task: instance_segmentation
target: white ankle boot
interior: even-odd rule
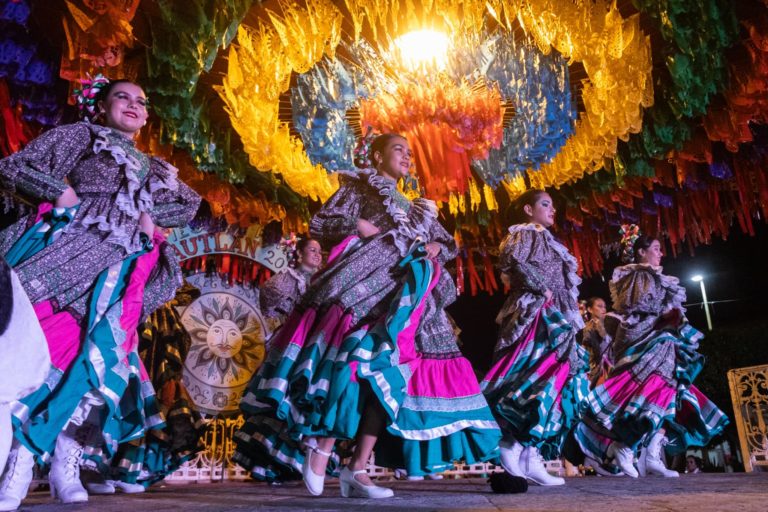
[[[675,471],[667,469],[663,459],[663,446],[667,444],[667,440],[663,433],[657,431],[651,439],[647,447],[642,448],[638,464],[641,476],[654,475],[674,478],[679,477],[679,473]]]
[[[638,478],[638,472],[634,466],[634,453],[632,449],[622,443],[614,441],[611,446],[610,452],[612,450],[617,466],[628,476],[634,478]]]
[[[511,443],[504,442],[500,443],[500,462],[505,471],[511,475],[521,477],[526,477],[520,466],[520,460],[524,447],[517,441],[513,440]]]
[[[522,468],[525,478],[538,485],[545,486],[552,486],[565,485],[565,479],[551,475],[546,471],[541,455],[536,447],[530,446],[524,449],[520,457],[520,467]]]
[[[318,475],[311,468],[311,460],[313,455],[317,454],[330,457],[331,453],[323,451],[315,445],[306,445],[306,453],[304,463],[302,467],[303,480],[308,491],[314,496],[319,496],[322,494],[324,487],[325,473]]]
[[[366,485],[358,481],[354,476],[360,474],[367,474],[366,470],[351,471],[348,467],[344,467],[340,473],[340,481],[341,493],[343,497],[357,497],[373,499],[389,498],[394,496],[392,489],[381,487],[374,485]]]
[[[88,493],[80,481],[80,462],[84,447],[76,440],[63,432],[57,438],[56,445],[49,474],[49,481],[52,498],[57,498],[63,503],[88,502]]]
[[[9,453],[4,473],[0,482],[0,511],[12,511],[17,509],[22,501],[26,496],[33,476],[34,458],[33,454],[24,446],[16,442],[16,445]]]

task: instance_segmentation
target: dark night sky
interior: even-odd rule
[[[733,229],[728,241],[714,240],[711,245],[695,247],[695,255],[680,254],[675,258],[665,257],[662,263],[666,274],[678,277],[687,289],[689,303],[701,303],[700,286],[689,279],[698,272],[704,276],[708,300],[717,302],[711,307],[714,327],[725,327],[740,322],[764,321],[768,328],[768,226],[757,221],[755,238],[742,234],[738,228]],[[465,293],[448,310],[462,330],[463,352],[478,370],[483,371],[489,366],[496,335],[495,316],[503,304],[503,294],[493,296],[481,292],[474,298]],[[583,299],[595,295],[608,298],[608,281],[614,267],[619,264],[618,257],[613,256],[606,261],[603,274],[585,279],[580,288]],[[706,332],[706,318],[701,306],[691,305],[687,314],[692,324],[701,330]],[[734,300],[730,302],[717,303],[726,300]]]

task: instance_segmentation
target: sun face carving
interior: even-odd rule
[[[202,297],[191,306],[185,324],[193,340],[186,364],[199,377],[215,385],[237,386],[243,380],[247,381],[263,359],[264,353],[261,328],[253,314],[252,307],[233,295],[215,294]]]

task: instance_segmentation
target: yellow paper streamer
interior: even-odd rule
[[[527,171],[532,186],[538,188],[557,186],[576,180],[602,167],[604,159],[615,156],[618,138],[624,140],[641,129],[642,108],[653,104],[650,41],[641,31],[637,15],[624,19],[613,2],[606,0],[583,2],[568,0],[431,0],[420,2],[409,0],[344,0],[353,28],[352,37],[357,41],[367,26],[374,38],[385,35],[390,39],[411,29],[428,27],[441,28],[453,33],[485,31],[489,14],[506,30],[512,30],[514,19],[546,54],[553,48],[573,61],[581,61],[589,79],[582,82],[582,97],[586,112],[580,113],[575,132],[555,158],[540,169]],[[297,193],[319,199],[326,199],[338,185],[320,166],[312,166],[303,150],[302,142],[288,134],[288,127],[278,120],[278,101],[281,94],[288,90],[291,72],[305,72],[324,55],[332,56],[340,39],[342,14],[330,0],[308,0],[305,7],[281,3],[282,16],[272,13],[254,30],[240,28],[236,47],[230,51],[229,73],[218,91],[226,104],[233,125],[241,137],[252,164],[260,170],[278,172]],[[519,177],[503,183],[506,190],[513,199],[526,189],[523,179]],[[449,200],[449,208],[463,210],[463,198]]]

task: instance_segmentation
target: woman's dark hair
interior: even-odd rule
[[[605,302],[603,298],[595,296],[594,297],[590,297],[586,302],[586,307],[589,308],[593,307],[596,302],[596,301],[601,300]]]
[[[528,222],[528,217],[524,210],[524,206],[529,205],[534,206],[541,197],[547,193],[546,191],[538,189],[529,189],[517,198],[509,207],[509,218],[511,224],[520,224]]]
[[[633,259],[633,263],[639,263],[640,258],[639,251],[641,249],[647,251],[650,247],[653,242],[658,240],[657,238],[644,235],[639,235],[638,237],[632,246]]]
[[[298,239],[295,247],[291,255],[291,259],[289,263],[292,269],[298,266],[300,256],[311,241],[314,241],[315,239],[308,237],[303,237]]]
[[[355,157],[355,165],[360,168],[367,168],[372,166],[375,167],[375,163],[373,160],[374,153],[378,151],[383,153],[390,141],[396,138],[400,138],[405,139],[405,137],[399,134],[393,133],[386,133],[376,136],[371,142],[367,152],[363,152]],[[365,140],[360,143],[365,145]]]

